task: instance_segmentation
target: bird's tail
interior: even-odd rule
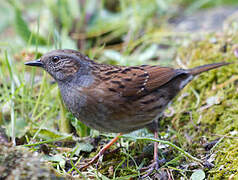
[[[219,63],[208,64],[206,65],[200,66],[190,69],[189,68],[189,72],[193,75],[197,75],[203,72],[207,71],[223,66],[230,64],[232,63],[225,62],[221,62]]]

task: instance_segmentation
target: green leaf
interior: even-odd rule
[[[117,51],[113,50],[105,50],[104,53],[104,57],[107,59],[114,60],[118,63],[120,64],[124,64],[126,63],[126,59],[121,55],[122,54]]]
[[[64,137],[64,135],[62,133],[52,130],[44,128],[40,129],[37,128],[33,129],[32,128],[31,133],[34,134],[37,132],[38,133],[37,137],[40,138],[46,139],[46,140],[50,139],[54,139],[62,137]]]
[[[88,127],[76,118],[70,113],[68,113],[68,117],[66,118],[70,118],[72,126],[75,128],[77,133],[80,137],[84,137],[89,135],[90,133],[90,128]]]
[[[26,22],[23,18],[22,15],[22,13],[18,7],[16,7],[13,3],[15,14],[14,21],[15,29],[18,34],[26,43],[30,42],[30,44],[35,45],[46,45],[47,43],[47,41],[42,37],[38,34],[36,34],[30,31],[30,30],[27,23]]]
[[[197,170],[192,173],[194,174],[192,174],[190,179],[193,180],[201,180],[205,179],[205,175],[204,171],[200,169],[201,170]]]
[[[143,63],[155,57],[156,57],[156,55],[157,49],[158,49],[156,44],[153,44],[151,45],[143,52],[137,57],[139,61]]]
[[[15,127],[18,127],[16,128],[15,129],[15,136],[19,138],[23,137],[27,132],[29,130],[29,126],[25,119],[20,117],[18,118],[17,118],[15,123]],[[12,131],[12,127],[11,123],[10,123],[6,126],[7,130],[6,132],[8,136],[11,136]]]
[[[91,152],[93,148],[93,146],[89,143],[78,143],[76,147],[75,147],[73,152],[75,153],[73,154],[80,155],[78,154],[82,151],[87,152]]]
[[[44,154],[43,159],[49,161],[58,162],[65,161],[63,157],[61,156],[63,155],[57,154],[53,156],[45,155]]]

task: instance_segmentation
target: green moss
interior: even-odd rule
[[[198,156],[202,154],[195,149],[191,149],[191,147],[201,147],[200,141],[203,136],[209,141],[207,142],[223,136],[224,140],[220,142],[218,146],[214,149],[212,153],[215,154],[214,168],[208,171],[207,174],[210,179],[216,179],[227,178],[231,176],[238,177],[238,155],[238,140],[232,137],[238,135],[238,123],[237,119],[238,115],[238,87],[237,83],[238,71],[238,64],[234,63],[234,64],[204,73],[190,83],[177,98],[178,99],[182,97],[186,92],[188,94],[179,101],[175,100],[172,106],[176,111],[175,115],[171,118],[169,118],[165,121],[171,121],[172,119],[174,129],[181,134],[187,133],[192,140],[193,146],[190,145],[184,140],[183,147],[193,152]],[[223,35],[221,36],[211,35],[200,41],[194,42],[187,47],[181,47],[177,55],[182,59],[189,59],[189,61],[183,63],[190,67],[194,67],[199,65],[223,61],[230,62],[236,62],[237,60],[233,53],[235,47],[231,44],[236,44],[237,40],[234,35]],[[224,45],[224,41],[228,49],[225,53],[221,50]],[[216,38],[216,43],[210,43],[210,37]],[[229,39],[229,43],[225,42]]]
[[[210,173],[209,176],[213,179],[228,179],[228,178],[233,176],[237,178],[238,176],[238,146],[237,148],[238,140],[236,139],[227,139],[222,142],[220,146],[218,146],[217,151],[216,162],[215,160],[216,166],[208,173]]]

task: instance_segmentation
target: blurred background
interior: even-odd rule
[[[220,44],[216,50],[220,52],[221,47],[225,52],[228,45],[237,34],[238,26],[238,0],[232,0],[41,0],[8,0],[0,2],[0,127],[4,135],[0,136],[4,141],[19,145],[36,143],[42,141],[49,142],[68,139],[72,140],[74,136],[85,137],[91,135],[96,138],[100,132],[92,131],[68,113],[61,101],[56,84],[46,73],[38,69],[25,67],[24,62],[38,58],[43,54],[53,49],[75,49],[97,61],[103,63],[127,65],[156,64],[177,67],[188,67],[193,58],[195,45],[191,45],[191,42],[198,42],[209,39],[203,44]],[[223,59],[229,55],[218,56],[209,54],[210,59]],[[65,159],[59,156],[54,162],[67,164]],[[89,152],[94,148],[88,144],[82,151]],[[200,52],[195,55],[202,59],[208,55],[199,56]],[[31,149],[38,150],[38,145]],[[127,169],[127,174],[133,173]],[[144,129],[141,133],[148,133]],[[222,35],[225,39],[219,39]],[[79,146],[72,144],[74,148]],[[224,32],[229,33],[224,36]]]
[[[101,62],[111,60],[116,63],[131,64],[138,64],[151,59],[158,60],[160,57],[164,61],[170,61],[174,54],[173,48],[182,42],[177,39],[188,36],[195,32],[209,32],[220,31],[224,29],[224,23],[228,23],[235,19],[238,2],[234,0],[181,0],[177,1],[173,0],[103,0],[74,0],[70,1],[64,0],[46,0],[42,1],[26,0],[15,1],[13,0],[9,0],[0,2],[1,14],[0,31],[1,49],[13,52],[32,52],[38,50],[40,54],[56,48],[67,48],[78,49],[82,52],[96,57],[100,57]]]

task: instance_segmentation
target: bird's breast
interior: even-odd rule
[[[99,88],[91,88],[87,89],[80,87],[75,88],[64,87],[60,87],[61,92],[63,100],[68,110],[78,119],[88,126],[94,129],[105,132],[112,132],[116,133],[120,132],[125,133],[133,131],[144,127],[148,124],[152,122],[164,109],[169,101],[167,93],[167,90],[156,91],[147,96],[141,98],[136,100],[120,96],[120,94],[110,94],[110,92],[106,92]]]

